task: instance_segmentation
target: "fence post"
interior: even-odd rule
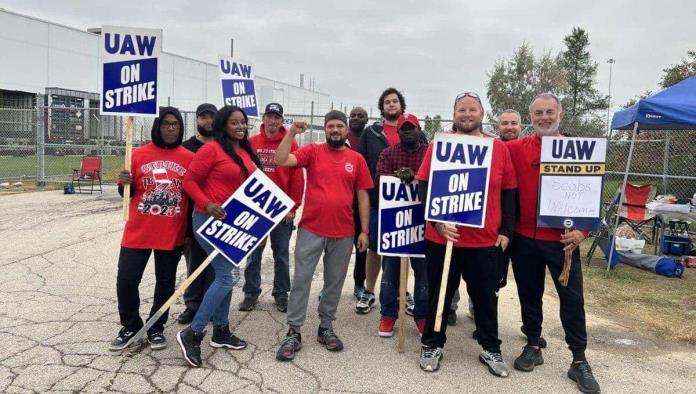
[[[671,131],[665,131],[666,134],[665,139],[665,146],[663,158],[663,175],[662,179],[663,183],[663,194],[667,195],[668,191],[668,177],[667,177],[669,170],[669,159],[670,145]]]
[[[310,129],[309,142],[310,144],[313,143],[313,134],[314,128],[313,130],[314,111],[314,101],[311,102],[310,122]]]
[[[36,186],[43,188],[45,185],[45,140],[43,108],[43,95],[37,94],[36,97],[36,122],[35,126],[36,154]]]

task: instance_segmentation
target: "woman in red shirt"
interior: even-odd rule
[[[184,188],[195,203],[192,221],[194,229],[199,227],[211,216],[217,219],[225,218],[226,212],[221,206],[236,190],[256,168],[261,168],[260,160],[253,151],[248,139],[248,117],[241,108],[234,106],[225,106],[218,111],[213,120],[215,140],[201,147],[195,155],[184,180]],[[194,367],[201,367],[200,347],[208,322],[213,321],[213,334],[209,345],[217,348],[244,349],[248,344],[230,332],[228,316],[233,288],[239,278],[239,269],[234,267],[222,255],[218,255],[211,263],[215,273],[215,279],[206,292],[201,304],[190,326],[177,334],[177,340],[181,348],[185,359]],[[195,233],[199,245],[209,254],[215,249]]]

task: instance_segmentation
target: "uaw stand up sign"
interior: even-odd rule
[[[595,231],[600,221],[607,146],[607,138],[576,138],[544,136],[542,140],[542,147],[540,163],[540,179],[537,224],[542,227],[563,228],[567,232],[573,229]],[[566,251],[564,268],[559,279],[562,285],[566,286],[572,260],[572,251]]]

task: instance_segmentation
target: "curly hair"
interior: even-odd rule
[[[233,113],[238,111],[242,113],[246,124],[248,124],[248,118],[246,114],[240,107],[234,106],[223,106],[215,115],[213,121],[214,139],[221,145],[223,149],[230,157],[242,170],[245,176],[249,176],[250,172],[246,167],[241,157],[235,152],[233,144],[227,133],[226,126],[228,119]],[[260,169],[262,169],[261,161],[252,148],[249,141],[247,131],[239,142],[239,146],[249,155],[256,166]]]
[[[378,103],[378,107],[382,116],[384,116],[384,101],[386,97],[392,94],[396,94],[399,100],[401,107],[402,113],[405,113],[406,107],[406,102],[404,97],[402,93],[393,87],[390,87],[383,91],[379,98]]]

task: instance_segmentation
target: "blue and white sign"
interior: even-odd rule
[[[379,188],[378,243],[378,254],[385,256],[416,257],[425,257],[425,226],[424,209],[418,197],[418,181],[408,184],[403,183],[399,178],[391,176],[381,176]]]
[[[221,82],[223,105],[234,105],[242,108],[248,117],[259,117],[259,113],[256,94],[253,66],[249,63],[225,56],[220,56],[218,66],[220,74]]]
[[[158,116],[157,92],[158,88],[158,61],[161,51],[162,30],[157,29],[146,29],[123,27],[103,26],[100,40],[101,48],[101,99],[100,114],[107,115]]]
[[[485,224],[486,205],[493,152],[493,139],[457,134],[437,133],[432,148],[432,157],[428,189],[428,195],[425,216],[426,220],[436,222],[450,223],[468,227],[483,228]]]
[[[197,229],[197,233],[225,257],[237,268],[241,263],[259,244],[268,234],[287,214],[294,205],[294,201],[288,196],[269,178],[262,171],[257,169],[248,178],[222,206],[228,214],[223,220],[218,220],[211,217],[201,226]]]

